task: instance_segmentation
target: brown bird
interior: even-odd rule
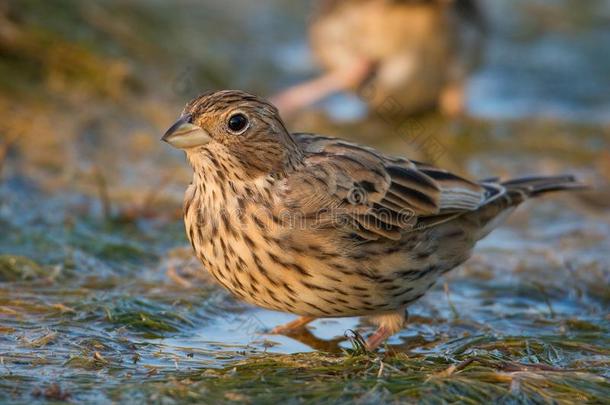
[[[241,91],[226,90],[206,93],[188,103],[179,119],[161,139],[184,151],[195,174],[184,199],[184,218],[188,237],[198,257],[217,281],[237,297],[261,307],[298,314],[302,318],[274,330],[280,332],[303,326],[319,317],[367,316],[380,327],[367,341],[368,349],[375,349],[388,337],[403,327],[406,308],[425,294],[441,276],[468,259],[476,242],[488,234],[522,201],[548,192],[581,187],[572,176],[530,177],[501,182],[497,180],[472,181],[424,163],[386,155],[373,149],[336,138],[304,133],[290,134],[274,106],[265,100]]]
[[[310,44],[315,59],[326,73],[319,77],[289,89],[276,96],[273,100],[283,114],[298,110],[334,92],[345,90],[355,91],[374,108],[378,108],[391,97],[401,108],[400,113],[415,113],[437,107],[448,116],[462,113],[464,106],[464,87],[469,74],[480,64],[485,30],[484,19],[477,0],[319,0],[309,27]]]

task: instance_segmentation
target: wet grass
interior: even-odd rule
[[[188,402],[208,401],[215,402],[247,401],[260,402],[283,400],[308,403],[330,403],[360,401],[366,403],[405,401],[419,401],[425,403],[466,402],[471,403],[492,402],[542,402],[571,403],[575,401],[603,402],[607,393],[609,383],[603,377],[576,369],[557,369],[545,363],[519,363],[514,361],[514,357],[500,352],[504,342],[495,342],[481,351],[476,343],[467,347],[469,352],[477,351],[477,355],[411,356],[400,354],[381,357],[369,356],[341,357],[318,354],[283,356],[264,355],[235,363],[220,370],[200,372],[175,377],[175,381],[147,383],[142,391],[152,390],[160,401],[165,397]],[[530,348],[528,354],[533,355],[536,350]],[[129,388],[126,395],[134,394]]]

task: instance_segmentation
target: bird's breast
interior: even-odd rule
[[[418,263],[409,258],[409,246],[423,245],[415,241],[410,245],[390,247],[381,245],[347,249],[338,230],[315,228],[278,204],[276,195],[264,187],[258,188],[251,184],[248,190],[235,186],[225,186],[208,182],[204,185],[194,183],[186,193],[184,212],[188,237],[198,257],[217,281],[236,296],[252,304],[271,309],[318,317],[351,316],[374,314],[403,307],[421,296],[432,284],[440,270],[429,261]]]

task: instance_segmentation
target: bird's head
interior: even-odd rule
[[[278,174],[294,166],[300,157],[299,149],[284,125],[276,108],[268,102],[256,96],[238,90],[221,90],[202,94],[188,103],[178,120],[163,135],[162,140],[177,148],[184,150],[195,171],[204,166],[198,164],[210,154],[230,156],[232,161],[241,166],[244,175],[251,178],[261,175]]]

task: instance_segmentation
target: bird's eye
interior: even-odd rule
[[[246,128],[248,124],[248,120],[246,116],[240,113],[238,113],[233,115],[229,118],[228,125],[229,130],[234,133],[238,134],[243,132]]]

